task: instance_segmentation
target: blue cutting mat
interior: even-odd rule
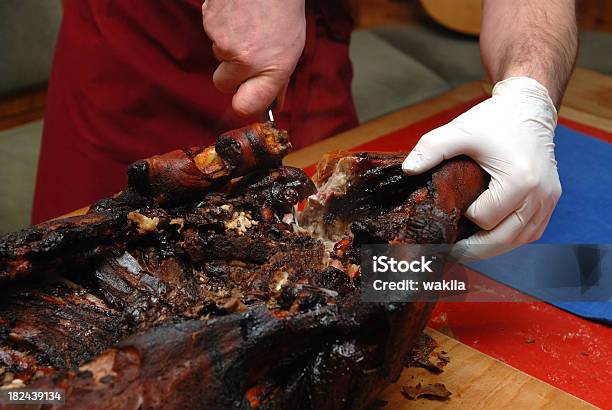
[[[611,144],[559,125],[556,131],[556,155],[563,193],[546,231],[538,242],[542,244],[608,244],[612,242],[612,150]],[[606,253],[604,245],[598,254],[601,260],[598,270],[598,295],[595,301],[576,301],[593,290],[588,284],[576,285],[582,278],[567,277],[580,274],[572,266],[572,261],[562,261],[569,256],[565,247],[558,256],[545,252],[539,252],[526,246],[504,255],[485,261],[470,264],[474,269],[524,292],[583,317],[612,324],[612,297],[607,298],[608,302],[602,301],[602,290],[608,295],[612,295],[612,251]],[[552,290],[539,287],[540,281],[532,278],[558,277],[559,288]],[[598,252],[586,249],[586,258],[589,259],[589,252]]]

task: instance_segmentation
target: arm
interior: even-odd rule
[[[278,97],[281,104],[288,83],[304,47],[306,26],[305,17],[305,0],[205,0],[202,6],[202,13],[204,30],[213,43],[213,51],[220,63],[213,77],[214,84],[222,92],[234,95],[232,102],[233,109],[241,115],[252,115],[262,112]]]
[[[489,188],[466,210],[466,216],[483,229],[471,237],[459,242],[459,252],[466,252],[469,258],[484,258],[503,253],[523,244],[539,239],[544,231],[561,194],[561,189],[554,151],[554,134],[557,118],[557,110],[575,61],[577,42],[573,0],[485,0],[481,40],[481,52],[484,64],[495,85],[492,96],[447,124],[424,135],[404,162],[404,171],[409,174],[419,174],[433,167],[443,160],[462,154],[472,157],[491,177]]]
[[[577,52],[577,32],[575,10],[575,0],[514,0],[510,1],[498,0],[484,0],[482,26],[480,41],[482,61],[493,83],[512,77],[525,76],[535,79],[547,89],[554,104],[558,108],[574,65]]]

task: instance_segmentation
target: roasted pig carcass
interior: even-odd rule
[[[401,155],[335,153],[323,162],[316,177],[319,191],[302,170],[281,165],[280,160],[291,149],[286,134],[270,124],[258,124],[220,136],[215,147],[186,149],[137,162],[128,168],[129,185],[122,193],[94,204],[86,215],[49,222],[0,238],[0,388],[64,389],[68,408],[363,408],[400,375],[407,354],[421,332],[433,307],[432,303],[361,303],[358,252],[360,243],[428,243],[453,242],[464,233],[462,213],[486,186],[485,174],[471,161],[460,157],[421,177],[405,177],[400,171]],[[309,197],[300,228],[293,220],[294,206]]]

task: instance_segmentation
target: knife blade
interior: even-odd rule
[[[277,104],[277,99],[275,99],[270,106],[269,106],[267,111],[268,115],[268,119],[273,125],[275,122],[274,115],[273,113],[273,109],[276,108]]]

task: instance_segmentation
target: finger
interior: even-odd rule
[[[225,51],[215,43],[213,43],[212,48],[213,53],[216,59],[221,62],[226,61],[230,61],[232,56],[229,52]]]
[[[548,210],[548,214],[545,218],[545,221],[541,224],[539,229],[535,232],[534,236],[530,238],[529,242],[535,241],[540,239],[545,231],[549,223],[552,216],[554,210],[554,206],[553,205],[549,211]]]
[[[455,244],[453,248],[452,254],[459,262],[464,263],[486,259],[508,252],[514,248],[513,244],[493,243],[482,242],[482,237],[488,233],[487,231],[480,231],[471,237],[460,241]]]
[[[249,79],[242,84],[234,96],[232,103],[234,110],[238,113],[245,116],[254,115],[262,112],[268,108],[279,94],[281,88],[285,82],[277,79],[271,76],[265,75],[261,75]]]
[[[468,238],[458,242],[457,246],[464,254],[468,255],[472,258],[484,259],[504,253],[522,244],[517,240],[528,225],[534,215],[540,209],[527,201],[519,210],[512,213],[493,229],[489,231],[480,231]]]
[[[235,93],[242,83],[248,79],[252,73],[250,67],[234,62],[224,61],[217,68],[213,75],[213,82],[218,90],[224,93]]]
[[[517,242],[524,244],[532,242],[540,238],[545,230],[552,215],[554,208],[554,203],[550,203],[548,204],[543,204],[529,222],[526,228],[517,239]]]
[[[501,180],[492,176],[488,189],[481,194],[468,208],[464,215],[485,230],[492,230],[514,210],[518,208],[528,195],[531,190],[525,190],[519,187],[517,183],[507,180]],[[518,217],[527,217],[529,220],[533,214],[519,214]]]
[[[450,256],[459,263],[468,263],[490,258],[510,251],[513,247],[508,244],[473,244],[469,238],[457,242],[452,248]]]
[[[468,153],[471,140],[465,132],[451,123],[450,123],[429,132],[421,137],[419,141],[404,161],[402,165],[403,171],[409,175],[420,174],[432,168],[444,160],[461,154]]]
[[[546,213],[548,210],[542,203],[538,208],[538,209],[530,219],[528,220],[523,229],[520,233],[515,239],[515,243],[520,245],[525,244],[531,241],[532,239],[541,228],[541,226],[544,221],[546,217]]]

